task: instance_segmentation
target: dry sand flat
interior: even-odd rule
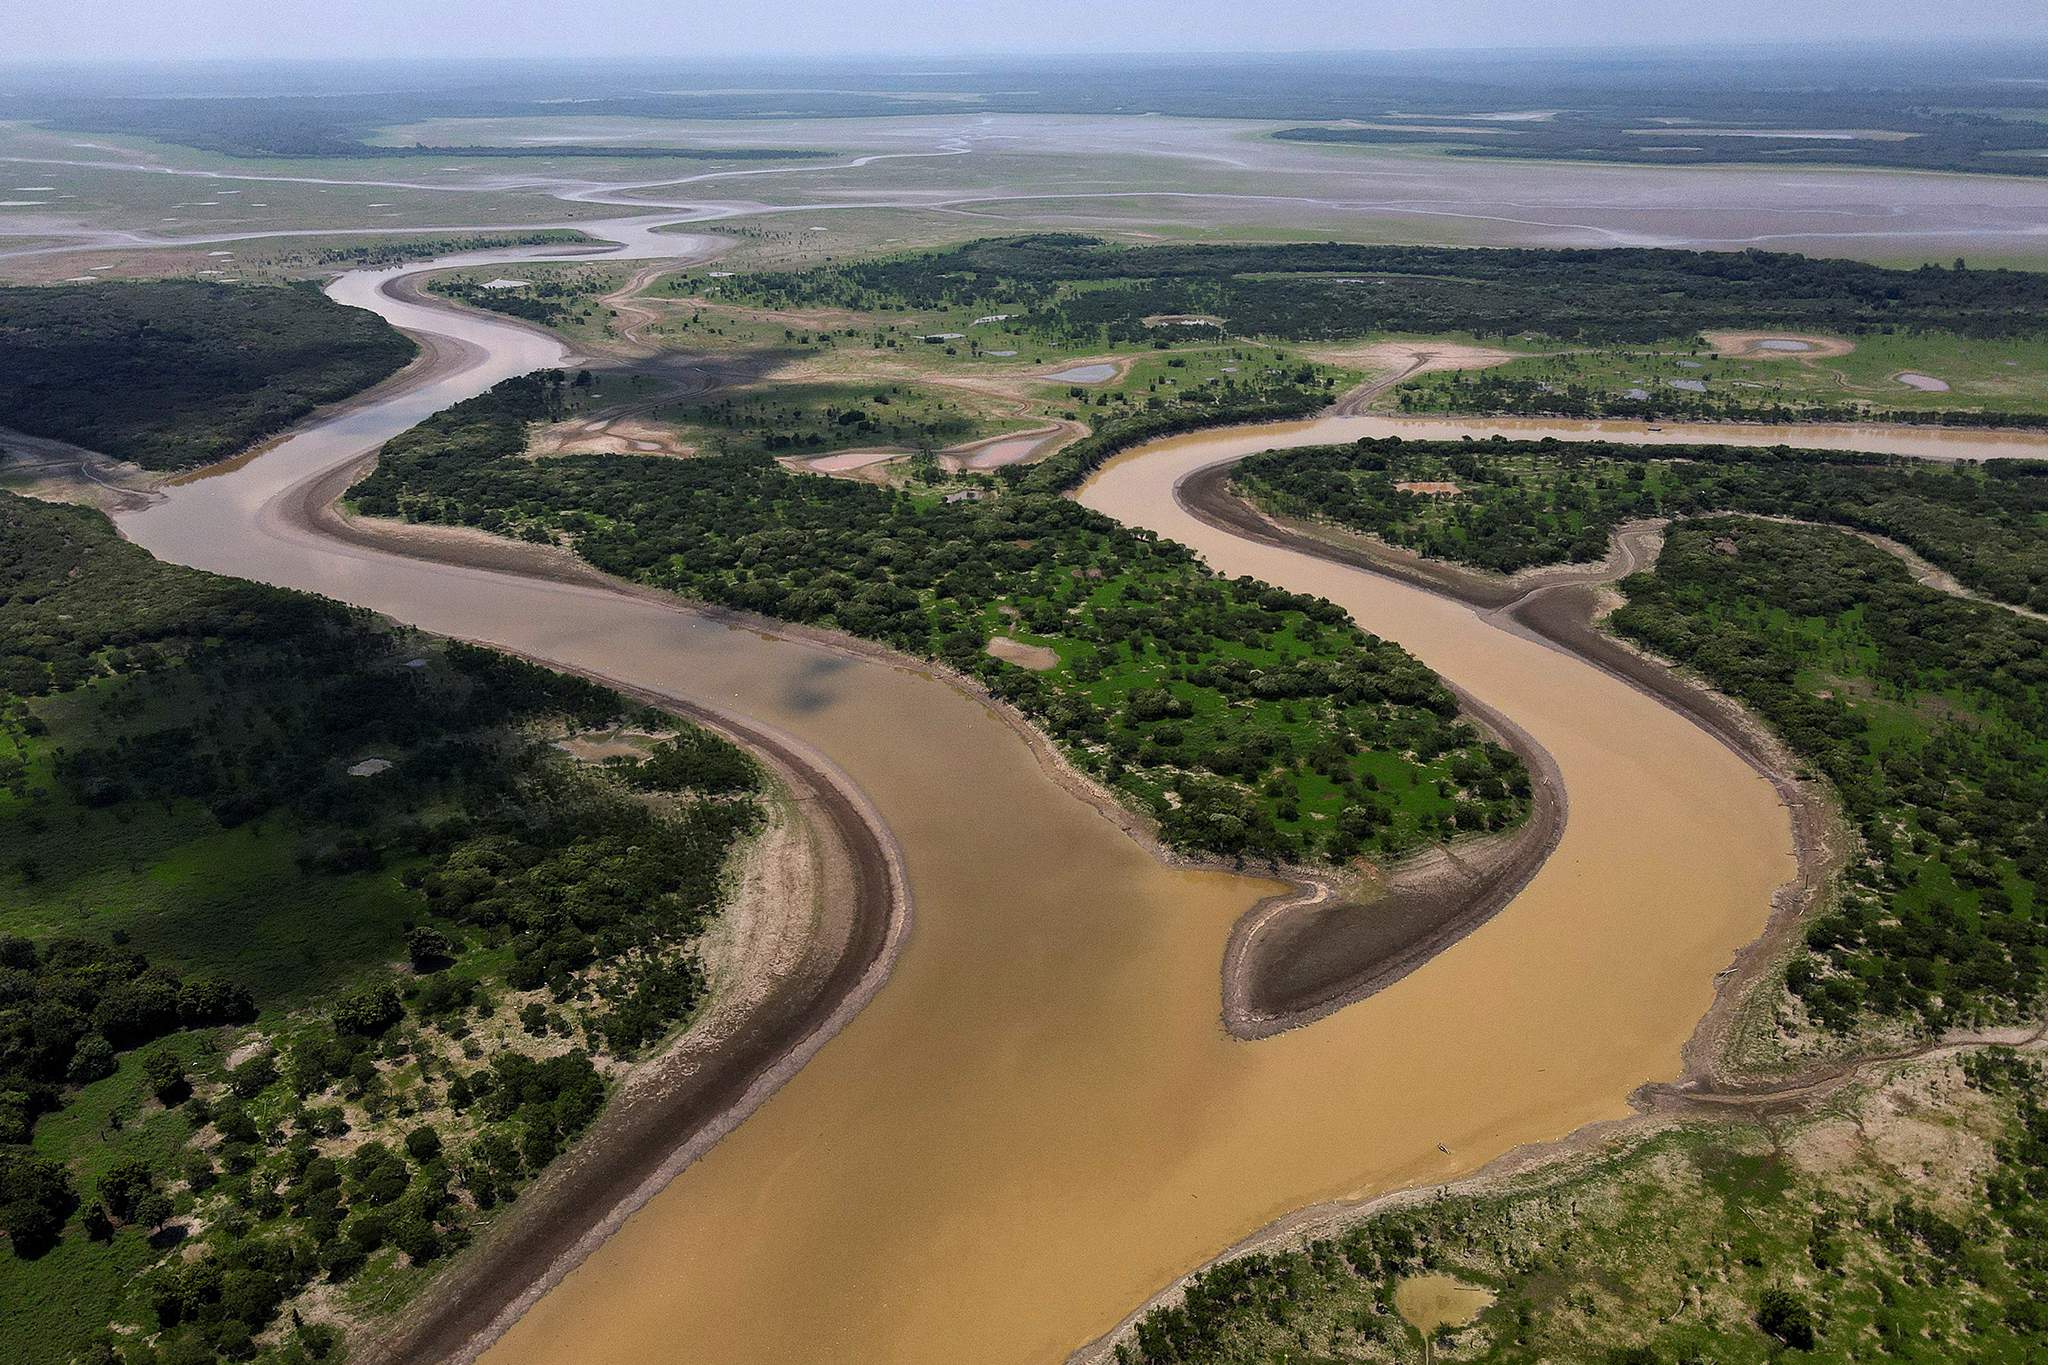
[[[1418,342],[1388,341],[1363,346],[1303,347],[1304,354],[1320,362],[1368,372],[1372,377],[1341,396],[1331,410],[1339,415],[1350,415],[1366,411],[1376,399],[1405,380],[1434,372],[1484,369],[1527,357],[1527,353],[1518,353],[1464,343],[1431,340]]]

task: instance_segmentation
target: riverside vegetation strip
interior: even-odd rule
[[[417,352],[410,340],[375,315],[334,303],[310,287],[240,287],[184,281],[108,282],[95,284],[0,288],[0,417],[23,432],[71,441],[155,470],[179,469],[223,458],[291,424],[321,404],[348,397],[403,367]]]
[[[163,564],[119,539],[98,514],[0,495],[0,884],[0,1220],[12,1249],[0,1266],[0,1355],[164,1363],[257,1355],[282,1363],[330,1356],[344,1326],[398,1305],[594,1118],[620,1065],[691,1017],[706,989],[691,943],[719,910],[733,849],[759,824],[762,778],[744,753],[594,685],[471,647],[434,641],[324,600]],[[579,765],[546,737],[628,722],[650,732],[642,757]]]
[[[622,456],[523,457],[527,425],[560,412],[565,377],[554,372],[509,381],[385,445],[377,469],[350,494],[360,512],[466,525],[546,541],[561,537],[605,571],[694,598],[797,622],[830,626],[959,668],[1032,717],[1060,742],[1077,766],[1156,818],[1168,843],[1191,852],[1288,860],[1346,860],[1366,851],[1388,857],[1456,835],[1514,826],[1527,812],[1529,775],[1516,758],[1458,718],[1456,699],[1430,671],[1397,647],[1364,634],[1331,604],[1208,572],[1183,548],[1125,528],[1023,481],[898,490],[790,474],[759,455],[725,455],[683,461]],[[986,646],[998,635],[1052,651],[1056,666],[1038,673],[990,656]]]
[[[1877,420],[1968,427],[2038,427],[2048,421],[2048,338],[2038,334],[1979,339],[1935,330],[1860,332],[1853,341],[1826,342],[1846,353],[1819,352],[1823,338],[1797,343],[1815,346],[1814,354],[1751,350],[1735,356],[1719,354],[1691,338],[1648,349],[1612,345],[1589,351],[1574,349],[1513,360],[1482,372],[1430,375],[1402,384],[1396,396],[1401,411],[1494,415],[1541,415],[1583,419],[1843,423]],[[1942,390],[1918,391],[1903,380],[1906,375],[1938,375]]]

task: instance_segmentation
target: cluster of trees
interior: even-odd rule
[[[1842,906],[1810,929],[1811,958],[1795,966],[1790,984],[1824,1024],[1844,1029],[1869,1012],[1922,1019],[1931,1026],[2008,1016],[2037,1000],[2048,964],[2048,628],[2003,608],[1921,588],[1895,556],[1835,529],[1729,517],[1682,520],[1673,526],[1655,573],[1626,580],[1627,605],[1610,619],[1616,629],[1699,672],[1756,711],[1839,793],[1871,856],[1852,865]],[[1454,560],[1505,570],[1603,553],[1611,527],[1627,517],[1743,510],[1892,535],[1983,592],[2017,603],[2048,604],[2048,555],[2037,527],[2048,510],[2048,468],[2026,464],[1959,467],[1807,451],[1498,441],[1430,444],[1368,439],[1353,446],[1269,453],[1246,462],[1238,476],[1248,490],[1282,512],[1319,516]],[[1455,480],[1458,497],[1403,492],[1396,483]]]
[[[1487,414],[1544,415],[1580,419],[1743,421],[1780,425],[1798,423],[1848,423],[1868,420],[1878,411],[1887,422],[1970,427],[2026,427],[2042,425],[2041,414],[1975,408],[1912,409],[1864,400],[1830,402],[1762,393],[1753,388],[1728,387],[1697,393],[1656,384],[1642,390],[1644,397],[1579,383],[1556,384],[1536,378],[1493,372],[1440,375],[1398,391],[1403,410]]]
[[[403,937],[357,972],[332,982],[326,1003],[265,1021],[263,1045],[231,1067],[176,1035],[256,1017],[249,992],[179,973],[176,933],[218,933],[210,920],[173,933],[169,948],[143,956],[115,942],[0,938],[0,1222],[16,1254],[34,1258],[68,1234],[155,1259],[197,1226],[197,1242],[147,1275],[135,1297],[153,1318],[154,1343],[129,1341],[119,1358],[132,1362],[245,1357],[286,1304],[316,1278],[345,1279],[387,1246],[413,1265],[461,1244],[478,1212],[510,1197],[588,1124],[605,1095],[598,1059],[624,1057],[659,1039],[696,1010],[706,988],[692,945],[719,903],[732,848],[761,818],[758,766],[732,744],[691,726],[657,746],[645,760],[580,768],[540,737],[559,726],[662,721],[608,690],[460,643],[429,641],[328,601],[155,562],[96,513],[0,494],[0,750],[12,799],[0,804],[0,848],[31,855],[0,871],[43,894],[60,879],[107,899],[151,870],[118,847],[109,862],[54,854],[79,811],[144,817],[155,841],[214,838],[236,824],[297,847],[306,884],[373,880],[403,898]],[[135,1049],[153,1136],[80,1181],[69,1161],[86,1153],[26,1146],[38,1115],[62,1109]],[[557,1038],[545,1060],[478,1026],[500,1009],[514,1009],[525,1034]],[[346,767],[368,750],[393,765],[369,779]],[[297,1333],[294,1350],[333,1347],[323,1329]],[[317,914],[302,916],[310,952],[326,928]],[[383,962],[403,954],[411,971],[387,975]]]
[[[1700,444],[1642,446],[1611,442],[1513,441],[1498,437],[1484,442],[1426,442],[1368,438],[1349,445],[1268,452],[1241,463],[1234,477],[1238,488],[1282,514],[1323,518],[1433,556],[1508,574],[1530,566],[1600,560],[1616,525],[1633,518],[1739,511],[1832,523],[1900,540],[1978,591],[2015,604],[2048,611],[2048,541],[2038,530],[2048,512],[2048,465],[2020,460],[1958,466],[1865,454]],[[1456,496],[1404,490],[1402,484],[1455,483]]]
[[[763,393],[722,395],[679,410],[680,421],[720,431],[728,448],[778,453],[815,451],[855,444],[880,443],[931,449],[967,439],[977,431],[975,420],[955,405],[926,395],[911,396],[902,386],[886,385],[863,391],[833,386],[779,385]]]
[[[314,258],[319,264],[348,266],[357,268],[400,264],[417,260],[428,260],[458,252],[504,249],[517,246],[587,244],[591,239],[573,229],[544,229],[517,233],[489,233],[435,237],[423,236],[319,249]]]
[[[239,286],[170,280],[0,288],[0,411],[9,425],[38,436],[58,438],[156,469],[175,469],[217,460],[287,426],[318,406],[356,393],[406,365],[417,352],[414,343],[373,313],[333,303],[312,286]]]
[[[837,628],[969,671],[1033,716],[1086,767],[1159,815],[1169,839],[1196,851],[1281,857],[1348,857],[1369,847],[1389,852],[1469,829],[1496,829],[1522,818],[1529,788],[1519,763],[1458,720],[1455,700],[1432,673],[1398,647],[1359,632],[1333,604],[1209,573],[1183,548],[1122,527],[1042,488],[1042,466],[1002,496],[959,503],[852,482],[790,475],[765,458],[730,454],[682,461],[620,456],[524,461],[518,423],[546,413],[558,378],[511,381],[387,444],[375,472],[351,493],[362,511],[511,531],[544,540],[566,533],[584,556],[608,571],[723,605]],[[1057,667],[1037,674],[988,656],[989,637],[1009,630],[1059,642]]]
[[[189,979],[126,948],[74,938],[56,938],[40,948],[25,938],[0,936],[0,1145],[29,1143],[37,1116],[59,1106],[64,1090],[112,1075],[119,1055],[177,1031],[245,1021],[255,1017],[253,1002],[247,989],[204,978]]]
[[[1407,1358],[1416,1338],[1394,1311],[1394,1289],[1407,1276],[1438,1272],[1487,1284],[1496,1296],[1474,1329],[1479,1358],[1542,1358],[1635,1365],[1776,1358],[1783,1352],[1826,1352],[1826,1358],[1911,1357],[1930,1341],[1964,1339],[1984,1359],[2036,1359],[2048,1350],[2048,1267],[2039,1253],[2041,1220],[2048,1211],[2048,1120],[2040,1065],[2005,1048],[1965,1057],[1964,1084],[1995,1117],[1970,1129],[1995,1149],[1987,1171],[1966,1181],[1958,1203],[1937,1208],[1902,1187],[1898,1173],[1879,1165],[1877,1181],[1746,1149],[1741,1132],[1726,1125],[1683,1135],[1547,1181],[1386,1212],[1302,1248],[1235,1256],[1192,1276],[1182,1301],[1148,1310],[1114,1352],[1119,1365],[1260,1365],[1278,1359]],[[1643,1302],[1694,1295],[1722,1302],[1654,1318],[1639,1311]],[[1671,1247],[1647,1247],[1645,1238],[1682,1237],[1674,1276]]]
[[[1581,341],[1640,342],[1689,337],[1704,328],[1766,325],[1850,332],[1912,328],[1987,337],[2038,333],[2048,315],[2048,283],[2035,273],[1998,269],[1888,269],[1852,261],[1759,251],[1716,253],[1653,248],[1587,249],[1472,249],[1328,243],[1122,247],[1073,233],[982,240],[931,252],[789,272],[759,273],[709,285],[711,294],[784,306],[836,306],[868,311],[966,306],[1012,313],[1011,321],[1062,344],[1153,339],[1150,315],[1214,315],[1234,334],[1325,340],[1381,332],[1534,335]]]
[[[501,313],[544,326],[556,326],[585,314],[601,287],[594,279],[551,277],[513,287],[492,288],[483,282],[444,276],[431,279],[428,288],[433,292],[470,307]]]
[[[1971,602],[1919,586],[1893,556],[1836,530],[1733,518],[1681,522],[1672,529],[1655,572],[1624,581],[1627,604],[1610,618],[1615,630],[1698,671],[1763,717],[1803,761],[1833,784],[1868,856],[1849,863],[1839,905],[1808,927],[1806,957],[1794,963],[1787,983],[1823,1025],[1846,1029],[1866,1015],[1920,1020],[1932,1029],[2022,1016],[2036,1007],[2048,974],[2048,627],[1995,605]]]

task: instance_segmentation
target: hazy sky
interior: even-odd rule
[[[977,0],[162,0],[103,0],[74,4],[3,0],[0,16],[8,56],[21,58],[267,56],[721,56],[784,52],[824,56],[874,53],[1138,51],[1327,51],[1367,48],[1640,45],[1830,40],[1950,38],[2028,42],[2048,41],[2048,2],[2024,0],[1721,0],[1689,5],[1675,0]]]

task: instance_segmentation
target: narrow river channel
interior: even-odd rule
[[[396,389],[120,520],[124,533],[166,559],[324,593],[414,623],[688,698],[798,738],[851,774],[900,844],[917,911],[896,972],[869,1006],[750,1119],[658,1195],[491,1348],[491,1362],[1050,1362],[1104,1330],[1157,1287],[1258,1228],[1302,1206],[1460,1174],[1513,1147],[1623,1113],[1636,1085],[1678,1073],[1680,1047],[1710,1002],[1714,976],[1763,924],[1772,890],[1793,875],[1788,819],[1766,783],[1703,732],[1615,679],[1416,588],[1225,536],[1178,511],[1172,482],[1202,464],[1274,443],[1361,434],[1380,418],[1176,440],[1119,459],[1090,484],[1084,502],[1197,546],[1216,566],[1326,595],[1517,721],[1557,758],[1569,794],[1570,822],[1556,855],[1506,912],[1394,987],[1311,1027],[1255,1043],[1232,1042],[1219,1023],[1219,968],[1231,923],[1272,886],[1239,876],[1168,869],[1049,776],[1020,737],[986,707],[926,673],[727,626],[685,607],[500,573],[436,565],[335,542],[289,515],[294,491],[443,405],[564,355],[558,343],[515,325],[389,297],[390,271],[346,275],[330,292],[467,350],[468,365],[422,389]],[[637,244],[632,255],[682,254],[696,245],[672,236]]]

